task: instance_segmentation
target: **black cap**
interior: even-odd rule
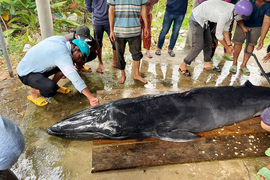
[[[91,42],[92,40],[92,38],[90,34],[90,29],[88,27],[84,26],[78,26],[76,30],[76,34],[78,35],[78,38],[85,40],[87,42]]]

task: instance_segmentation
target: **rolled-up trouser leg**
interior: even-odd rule
[[[125,50],[126,45],[127,41],[125,38],[118,38],[116,37],[115,45],[116,45],[117,61],[116,67],[121,70],[125,70],[125,69],[126,64],[124,56]]]

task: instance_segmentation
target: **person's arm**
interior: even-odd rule
[[[264,63],[269,62],[270,62],[270,52],[266,54],[262,60]]]
[[[146,39],[149,35],[148,27],[147,16],[147,9],[146,5],[142,5],[141,8],[141,15],[145,25],[145,29],[144,31],[145,33],[144,32]],[[150,25],[151,27],[151,24]]]
[[[231,43],[229,44],[226,43],[229,42],[230,42],[229,37],[229,31],[228,33],[230,23],[232,22],[230,21],[226,23],[224,23],[225,21],[221,19],[222,20],[219,20],[216,26],[216,37],[218,40],[224,47],[225,48],[227,53],[230,54],[234,53],[234,50],[232,46],[231,47]],[[225,42],[225,38],[227,39]],[[224,33],[224,37],[223,35]]]
[[[261,29],[261,33],[259,42],[257,47],[256,50],[260,50],[263,46],[264,42],[264,40],[268,31],[270,27],[270,17],[266,15],[264,17],[263,24]]]
[[[93,12],[92,7],[92,0],[85,0],[85,3],[87,11],[91,14],[89,15],[92,15],[92,10]]]
[[[248,27],[245,27],[243,20],[239,21],[237,21],[238,24],[241,28],[245,36],[246,36],[246,33],[251,30],[246,28]]]
[[[96,98],[92,95],[88,89],[89,88],[86,88],[82,90],[82,94],[83,94],[87,97],[89,101],[91,106],[94,106],[99,105],[99,101],[98,98]]]
[[[110,5],[109,8],[109,17],[110,31],[110,38],[112,42],[115,42],[115,37],[114,28],[115,14],[115,6]]]

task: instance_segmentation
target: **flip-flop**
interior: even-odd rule
[[[161,50],[157,49],[155,52],[156,55],[160,56],[161,54]]]
[[[270,146],[265,152],[266,155],[270,157]]]
[[[233,60],[233,56],[231,55],[227,55],[225,53],[223,57],[228,60],[232,61]]]
[[[262,176],[267,180],[270,180],[270,170],[265,167],[264,167],[260,169],[257,174],[258,176],[258,174]],[[262,178],[259,178],[257,175],[256,178],[258,180],[262,180]]]
[[[250,70],[247,68],[240,68],[240,69],[244,75],[249,76],[250,74]]]
[[[83,68],[78,69],[85,72],[87,72],[91,73],[92,71],[92,69],[91,68],[87,66],[83,66]]]
[[[68,88],[59,86],[58,90],[56,91],[59,93],[64,94],[68,94],[70,91]]]
[[[236,74],[237,70],[237,66],[236,65],[232,65],[234,66],[231,66],[229,71],[233,74]]]
[[[171,57],[175,57],[175,53],[172,51],[168,51],[168,53]]]
[[[188,69],[184,70],[182,70],[179,68],[180,73],[185,76],[191,76],[191,74]]]
[[[222,70],[216,67],[211,68],[213,67],[205,67],[204,69],[208,71],[218,72],[222,72],[220,71]]]
[[[35,105],[40,106],[44,106],[48,104],[48,101],[43,97],[42,96],[36,99],[33,99],[32,95],[28,95],[27,98],[29,100],[35,104]]]

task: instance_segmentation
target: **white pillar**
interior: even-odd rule
[[[37,8],[39,22],[41,31],[42,39],[46,39],[46,38],[54,35],[53,22],[51,11],[50,2],[50,0],[36,0],[36,4]]]

